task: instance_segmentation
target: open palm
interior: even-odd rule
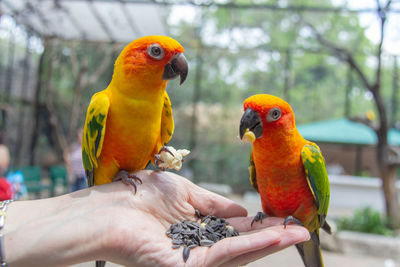
[[[172,173],[164,172],[141,171],[136,174],[143,180],[143,184],[138,186],[138,190],[135,195],[132,188],[119,182],[97,187],[97,191],[103,193],[108,200],[98,209],[94,210],[95,216],[104,227],[104,232],[102,240],[102,259],[127,266],[231,266],[242,265],[277,251],[293,244],[307,240],[309,236],[307,230],[298,226],[288,226],[285,230],[282,225],[282,220],[277,218],[266,218],[262,224],[250,225],[252,218],[247,216],[247,210],[230,200],[201,188],[182,177]],[[218,242],[211,247],[197,247],[191,250],[189,258],[185,264],[182,257],[182,249],[171,249],[171,239],[167,237],[165,233],[172,223],[180,222],[184,219],[196,221],[195,208],[205,215],[212,214],[219,217],[227,218],[231,225],[240,232],[240,236],[224,239]]]

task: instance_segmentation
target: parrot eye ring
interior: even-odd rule
[[[281,116],[282,112],[281,112],[280,108],[272,108],[268,113],[266,119],[268,122],[272,122],[278,120]]]
[[[159,60],[161,60],[164,56],[164,51],[162,47],[159,44],[155,43],[150,45],[147,50],[148,55],[154,59]]]

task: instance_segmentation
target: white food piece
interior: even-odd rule
[[[160,162],[158,165],[159,168],[163,168],[174,169],[179,171],[181,169],[182,165],[183,157],[187,156],[190,152],[190,151],[186,149],[182,149],[176,150],[173,146],[169,146],[164,147],[169,150],[171,153],[167,151],[163,151],[157,155],[159,155]],[[170,154],[172,153],[173,155]]]

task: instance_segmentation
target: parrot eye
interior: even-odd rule
[[[266,118],[266,119],[268,122],[272,122],[278,120],[281,116],[281,110],[278,108],[272,108],[269,112]]]
[[[162,48],[159,44],[152,44],[148,47],[147,51],[148,55],[157,60],[161,60],[164,56],[164,50]]]

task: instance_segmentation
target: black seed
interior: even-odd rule
[[[197,233],[196,235],[195,233],[194,238],[193,240],[197,242],[198,244],[200,241],[200,237]]]
[[[217,232],[213,233],[218,237],[222,237],[223,235],[221,233]]]
[[[191,236],[195,234],[195,231],[193,230],[185,230],[181,232],[181,234]]]
[[[207,246],[207,247],[211,246],[216,242],[210,241],[212,240],[204,239],[206,240],[201,240],[200,243],[201,246]]]
[[[174,239],[172,242],[172,244],[177,245],[182,245],[183,243],[183,241],[182,240],[178,240]]]
[[[211,233],[215,231],[212,229],[213,228],[208,225],[205,225],[206,230]]]
[[[183,252],[183,259],[185,263],[189,257],[190,251],[191,250],[187,247],[184,247]]]
[[[177,234],[173,234],[172,237],[173,239],[177,239],[181,238],[182,235],[179,233],[175,233]]]
[[[190,228],[195,229],[199,228],[200,226],[200,224],[196,222],[189,222],[188,225]]]
[[[203,217],[200,212],[200,211],[196,209],[195,211],[195,215],[199,218],[202,218]]]
[[[184,220],[179,223],[172,224],[166,233],[172,240],[172,248],[176,249],[184,245],[183,258],[185,263],[189,256],[190,250],[198,246],[212,246],[214,243],[227,237],[234,236],[239,234],[232,226],[228,226],[229,223],[223,218],[218,218],[212,215],[203,216],[196,211],[196,216],[200,217],[201,225],[199,222]]]
[[[176,226],[172,229],[172,233],[175,233],[173,234],[180,232],[182,229],[182,225],[180,224]]]

